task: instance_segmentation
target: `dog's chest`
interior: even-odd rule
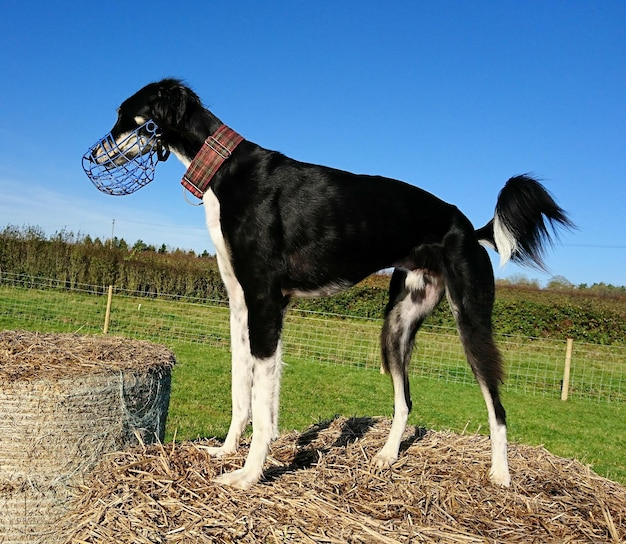
[[[219,232],[219,238],[223,238],[222,236],[220,222],[220,203],[212,190],[208,190],[203,197],[203,201],[206,217],[206,221],[209,232],[214,243],[217,243],[216,236]]]
[[[220,203],[216,196],[212,190],[208,190],[204,195],[203,200],[206,217],[206,222],[208,230],[216,250],[216,254],[220,265],[220,270],[224,266],[229,270],[221,270],[223,275],[225,273],[232,273],[232,268],[230,254],[226,246],[221,227],[220,218]]]
[[[236,278],[233,267],[230,254],[225,242],[221,228],[220,217],[220,203],[213,191],[209,189],[205,194],[203,198],[207,227],[211,238],[215,247],[219,270],[232,304],[234,297],[243,298],[236,295],[241,294],[241,288]]]

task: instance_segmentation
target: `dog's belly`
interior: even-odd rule
[[[326,285],[321,286],[317,288],[307,289],[296,288],[290,289],[283,289],[282,291],[283,295],[301,297],[314,297],[331,296],[342,292],[351,287],[354,283],[347,281],[339,281],[335,282],[332,282]]]

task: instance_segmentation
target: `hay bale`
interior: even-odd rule
[[[282,435],[273,445],[266,469],[266,480],[246,492],[213,484],[216,475],[242,466],[248,448],[226,459],[210,459],[202,448],[214,441],[151,446],[111,456],[94,470],[65,521],[58,542],[71,543],[271,543],[397,543],[422,542],[435,543],[622,542],[626,535],[626,488],[602,478],[575,460],[558,458],[542,448],[510,445],[510,461],[513,484],[509,490],[489,484],[490,449],[488,437],[409,429],[405,435],[401,457],[391,470],[374,470],[369,462],[384,442],[391,424],[386,420],[338,418],[301,432]]]
[[[171,373],[174,357],[166,348],[145,342],[112,337],[1,331],[0,336],[0,488],[0,542],[44,542],[50,538],[51,526],[66,509],[70,494],[70,486],[74,485],[108,453],[121,450],[141,442],[150,443],[163,438],[170,393]]]
[[[67,513],[68,507],[73,496],[71,487],[57,483],[48,485],[38,478],[30,479],[14,479],[10,482],[0,482],[0,543],[22,543],[53,542],[56,537],[57,529],[56,523]]]

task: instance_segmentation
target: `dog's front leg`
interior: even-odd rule
[[[242,469],[220,476],[216,481],[227,485],[246,489],[260,480],[271,441],[276,437],[278,430],[278,402],[282,369],[281,346],[281,336],[284,301],[281,296],[274,296],[270,293],[263,297],[259,289],[254,291],[255,295],[245,298],[249,301],[248,308],[248,334],[252,366],[252,395],[251,400],[253,433],[249,453]]]
[[[222,446],[205,448],[209,455],[219,457],[234,453],[237,449],[242,434],[250,419],[250,412],[251,408],[254,361],[250,351],[247,310],[241,289],[237,284],[237,288],[231,286],[230,293],[230,325],[232,360],[231,390],[232,404],[232,417],[228,433]]]
[[[271,442],[275,437],[277,432],[277,400],[282,366],[279,348],[275,354],[267,358],[254,358],[254,380],[252,396],[252,418],[253,434],[249,453],[242,469],[221,475],[215,480],[219,483],[243,489],[247,489],[259,481]]]
[[[231,381],[232,413],[231,422],[227,436],[222,446],[206,448],[210,456],[220,457],[236,452],[242,434],[250,418],[253,372],[253,358],[251,354],[248,324],[248,311],[243,290],[234,273],[230,253],[226,245],[221,228],[220,217],[220,204],[215,194],[209,189],[203,198],[208,230],[215,246],[218,265],[229,298],[232,368]]]

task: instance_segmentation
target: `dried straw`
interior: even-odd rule
[[[44,542],[50,535],[50,525],[66,511],[72,485],[78,481],[108,453],[120,450],[141,442],[151,442],[163,437],[169,401],[173,354],[161,346],[119,338],[7,331],[0,333],[0,464],[0,542]]]
[[[175,362],[174,355],[164,346],[144,341],[127,339],[122,337],[68,334],[48,334],[25,331],[6,331],[0,331],[0,385],[18,381],[42,379],[50,380],[95,374],[106,374],[127,370],[140,371],[163,366],[171,368]]]
[[[626,536],[626,488],[598,476],[577,461],[555,457],[543,448],[510,445],[510,461],[513,484],[508,490],[490,484],[486,476],[491,458],[488,437],[409,429],[405,435],[401,457],[391,470],[374,470],[369,462],[384,442],[390,425],[387,420],[339,418],[313,426],[302,434],[295,432],[281,436],[273,445],[263,481],[246,492],[213,484],[215,475],[241,467],[248,447],[233,456],[220,460],[210,458],[202,448],[213,441],[152,446],[112,455],[97,467],[85,485],[58,535],[58,543],[207,543],[211,542],[272,543],[390,543],[425,542],[464,543],[504,542],[513,543],[546,542],[622,542]]]

